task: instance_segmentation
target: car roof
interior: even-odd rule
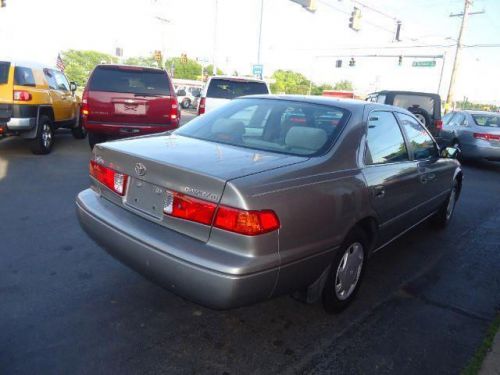
[[[241,81],[260,82],[265,83],[265,81],[254,77],[234,76],[217,75],[215,76],[210,77],[211,80],[216,79],[221,79],[237,81]]]
[[[303,95],[249,95],[240,98],[242,99],[249,98],[260,99],[281,100],[294,101],[313,104],[328,105],[351,111],[363,109],[367,106],[373,109],[389,110],[404,113],[411,114],[410,112],[402,108],[390,105],[383,104],[364,101],[363,100],[339,98],[323,96]]]
[[[469,113],[469,114],[486,115],[500,115],[498,112],[487,111],[473,110],[462,110],[462,112]]]
[[[30,60],[15,59],[5,58],[1,58],[0,56],[0,62],[7,62],[14,66],[19,66],[29,68],[42,69],[49,68],[47,69],[60,70],[55,67],[47,64],[43,64],[39,62]]]
[[[95,68],[102,67],[121,68],[133,68],[139,70],[143,70],[167,72],[164,69],[155,67],[149,67],[137,65],[119,64],[99,64],[95,66],[97,67]]]

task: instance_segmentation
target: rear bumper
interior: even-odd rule
[[[500,147],[494,147],[490,145],[486,140],[484,145],[474,144],[465,144],[461,145],[461,149],[462,153],[465,158],[478,159],[487,159],[496,161],[500,161]]]
[[[157,124],[114,124],[89,121],[84,121],[84,127],[90,132],[102,134],[106,134],[112,136],[122,137],[165,132],[166,131],[177,129],[179,127],[178,123],[161,125]]]
[[[4,127],[6,133],[10,132],[14,132],[27,131],[34,129],[36,125],[37,119],[36,117],[18,118],[13,117],[4,121],[0,120],[0,126]]]
[[[278,267],[268,268],[261,271],[243,275],[228,274],[190,262],[173,255],[185,253],[187,258],[193,254],[206,257],[209,264],[215,264],[216,258],[210,255],[220,251],[202,242],[188,237],[143,219],[100,197],[93,190],[87,189],[79,194],[76,202],[78,218],[84,230],[111,255],[138,272],[158,283],[167,289],[198,304],[217,309],[227,309],[250,304],[270,298],[278,277]]]

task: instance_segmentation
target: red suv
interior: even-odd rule
[[[120,138],[145,134],[162,132],[177,128],[180,120],[180,111],[174,89],[166,70],[146,67],[119,65],[98,65],[93,71],[83,92],[81,108],[83,123],[88,132],[90,146],[93,148],[95,144],[114,138]]]

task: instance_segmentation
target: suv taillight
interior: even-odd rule
[[[489,141],[493,140],[498,141],[500,141],[500,135],[485,133],[473,133],[473,137],[476,139],[479,139]]]
[[[85,89],[82,96],[81,107],[81,115],[85,118],[87,117],[89,113],[88,98],[88,93],[87,89]]]
[[[198,115],[201,115],[205,113],[206,99],[205,97],[201,97],[199,102],[198,109]]]
[[[123,174],[99,164],[91,159],[89,167],[90,175],[98,181],[116,193],[122,196],[125,194],[128,177],[127,175]]]
[[[274,231],[280,227],[280,223],[276,214],[271,210],[244,210],[220,205],[217,209],[217,204],[172,191],[167,191],[167,195],[164,208],[164,213],[170,216],[203,224],[210,225],[213,223],[214,227],[240,234],[252,236]]]
[[[443,125],[443,121],[441,120],[435,120],[434,123],[436,129],[438,130],[442,130]]]
[[[13,100],[18,101],[29,101],[32,99],[32,95],[27,91],[21,90],[14,90],[13,93]]]
[[[172,99],[172,101],[170,113],[170,119],[171,123],[174,123],[179,124],[180,118],[179,120],[178,111],[178,102],[177,98],[173,96]]]

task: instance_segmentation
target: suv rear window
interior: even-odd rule
[[[9,71],[10,67],[10,63],[8,62],[0,62],[0,84],[3,84],[7,83],[8,79]]]
[[[214,98],[233,99],[240,96],[260,94],[270,94],[267,86],[264,82],[244,81],[240,81],[225,79],[212,79],[207,90],[207,97]]]
[[[31,68],[22,67],[18,66],[19,67],[15,67],[14,76],[14,83],[17,85],[26,86],[30,86],[35,87],[36,85],[32,70]]]
[[[170,95],[170,84],[168,76],[165,71],[157,70],[109,67],[97,67],[94,71],[90,79],[89,86],[90,91],[116,92],[152,95]]]
[[[261,99],[246,98],[248,99],[237,99],[205,115],[194,119],[174,133],[176,134],[199,139],[253,149],[302,156],[315,156],[326,152],[335,140],[348,119],[350,112],[337,107],[283,100]]]
[[[393,105],[399,107],[407,109],[413,107],[418,107],[428,112],[431,117],[434,113],[434,99],[431,97],[420,95],[399,94],[395,95]]]

